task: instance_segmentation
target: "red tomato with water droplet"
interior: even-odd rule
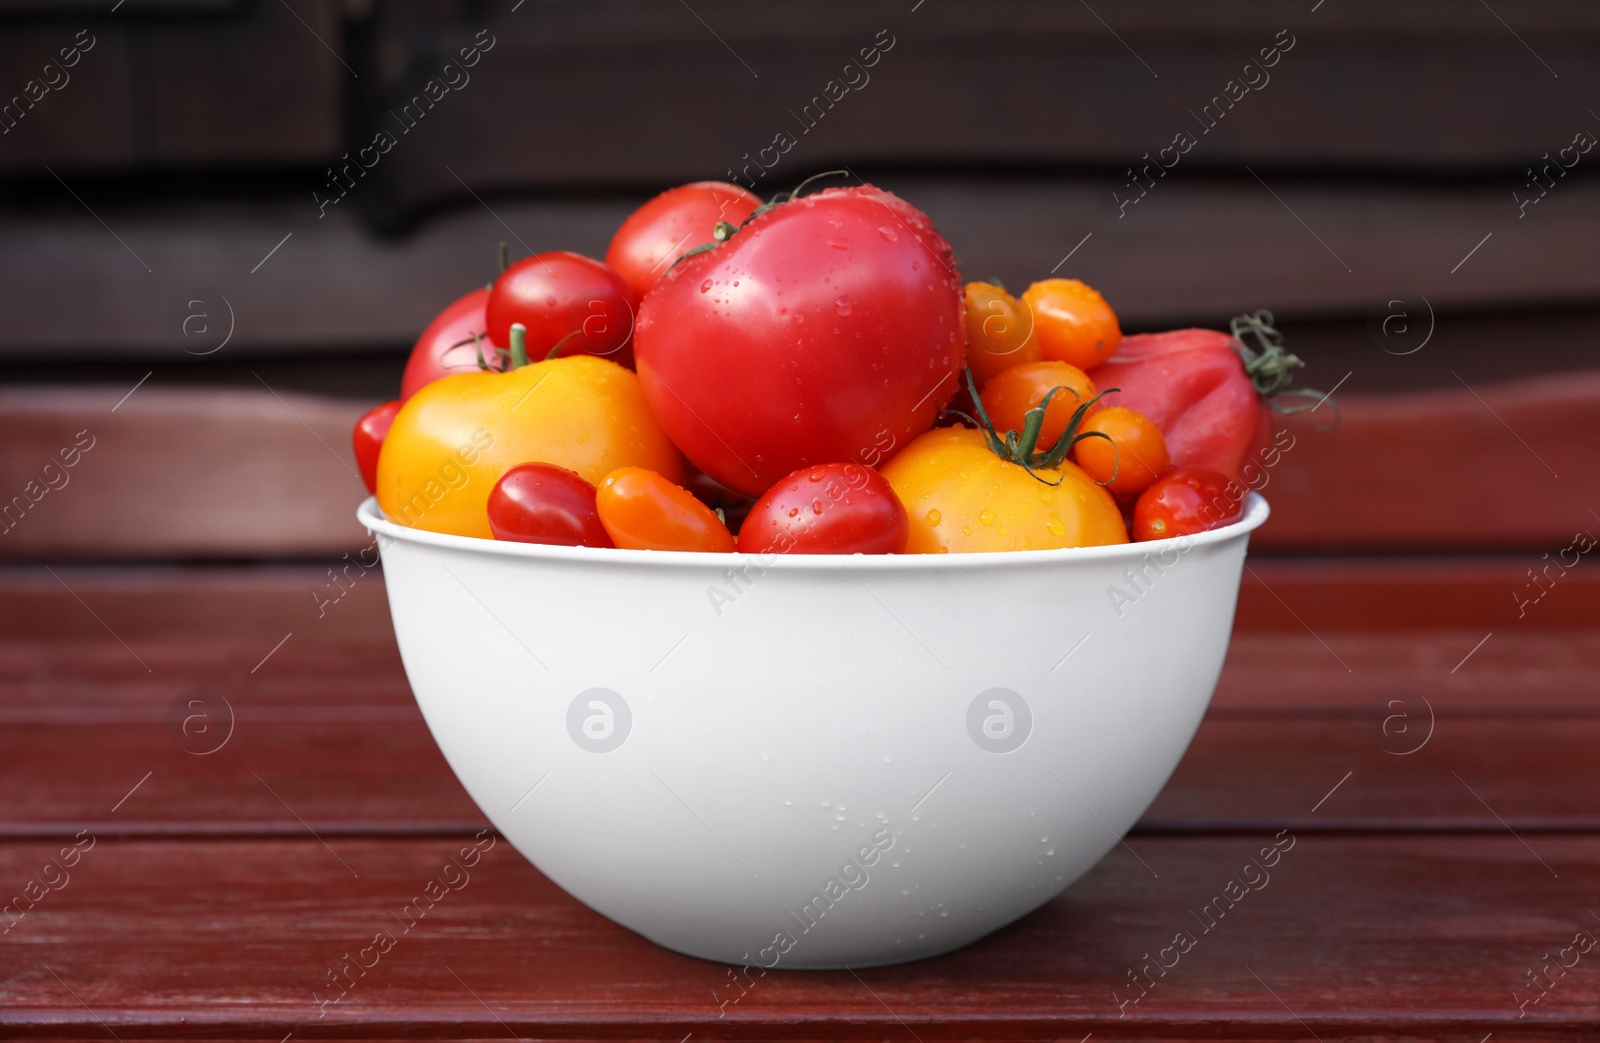
[[[602,523],[597,509],[595,487],[573,471],[547,463],[526,463],[509,469],[497,482],[491,491],[487,505],[488,522],[496,540],[571,546],[610,547],[614,545]]]
[[[903,553],[910,532],[906,510],[887,481],[875,469],[854,463],[833,463],[802,468],[782,480],[757,500],[739,529],[738,548],[743,553],[853,554]]]
[[[737,184],[708,181],[677,186],[651,199],[627,218],[612,239],[604,262],[626,280],[640,298],[663,276],[674,261],[688,251],[713,240],[714,227],[720,220],[739,226],[763,201]]]
[[[1219,472],[1196,467],[1172,467],[1141,494],[1134,507],[1132,534],[1134,541],[1147,541],[1195,534],[1237,521],[1242,511],[1242,487]]]
[[[931,426],[957,387],[965,342],[964,288],[949,246],[922,212],[873,185],[820,191],[762,213],[716,248],[681,261],[645,297],[636,331],[635,347],[641,384],[653,413],[673,440],[698,467],[729,488],[756,496],[802,466],[847,461],[877,467]]]

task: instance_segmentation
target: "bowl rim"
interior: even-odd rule
[[[384,517],[374,496],[367,497],[357,508],[356,520],[376,537],[446,549],[545,561],[584,561],[592,564],[713,567],[719,570],[735,565],[753,564],[764,570],[803,571],[903,570],[954,571],[983,567],[1030,567],[1072,561],[1136,561],[1176,544],[1181,552],[1245,537],[1267,520],[1271,510],[1265,498],[1252,490],[1245,499],[1243,515],[1237,522],[1208,531],[1171,540],[1070,548],[947,554],[766,554],[638,550],[562,546],[506,541],[433,532],[399,525]]]

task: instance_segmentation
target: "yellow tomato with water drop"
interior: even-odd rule
[[[965,428],[939,428],[919,436],[894,457],[881,471],[907,510],[910,526],[906,553],[955,553],[1047,549],[1127,543],[1129,535],[1113,497],[1071,461],[1054,468],[1036,468],[1033,472],[992,452],[982,432]]]

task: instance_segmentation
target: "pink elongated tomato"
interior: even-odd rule
[[[1182,329],[1168,332],[1128,336],[1122,340],[1115,354],[1093,372],[1097,387],[1121,389],[1103,396],[1104,406],[1125,406],[1144,414],[1160,428],[1173,466],[1202,468],[1235,478],[1254,452],[1270,442],[1272,425],[1269,407],[1256,390],[1228,334],[1207,329]]]

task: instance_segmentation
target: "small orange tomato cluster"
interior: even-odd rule
[[[1071,439],[1071,452],[1078,469],[1115,497],[1135,540],[1167,538],[1213,525],[1187,525],[1162,508],[1172,493],[1165,486],[1192,483],[1194,477],[1173,466],[1162,429],[1145,414],[1125,406],[1103,404],[1099,395],[1119,389],[1097,388],[1090,373],[1113,355],[1123,336],[1115,312],[1099,293],[1080,280],[1053,278],[1034,283],[1018,298],[996,283],[976,282],[966,284],[968,364],[978,395],[979,414],[995,432],[1024,432],[1031,412],[1043,408],[1035,444],[1047,451],[1063,437]],[[1148,497],[1144,511],[1137,505]]]
[[[1111,356],[1123,337],[1114,310],[1096,290],[1077,279],[1053,278],[1033,283],[1018,300],[1000,286],[979,281],[967,285],[968,360],[985,409],[998,429],[1022,429],[1027,411],[1042,404],[1053,389],[1062,389],[1048,402],[1038,444],[1048,449],[1065,432],[1077,407],[1089,403],[1081,433],[1103,436],[1082,439],[1073,448],[1078,466],[1119,498],[1138,494],[1169,466],[1166,443],[1158,427],[1142,414],[1124,407],[1098,407],[1097,390],[1088,373]]]

